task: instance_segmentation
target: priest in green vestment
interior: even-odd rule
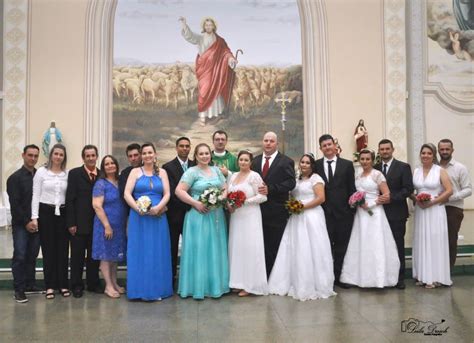
[[[224,176],[226,177],[231,173],[239,171],[237,157],[233,154],[226,150],[226,146],[228,141],[228,136],[226,132],[221,130],[217,130],[219,131],[214,132],[212,137],[213,139],[214,150],[212,152],[212,161],[215,165],[219,167]]]

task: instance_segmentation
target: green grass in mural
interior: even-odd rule
[[[174,149],[174,141],[177,136],[184,135],[189,135],[193,124],[197,119],[197,104],[170,109],[160,105],[142,104],[130,104],[123,102],[115,102],[113,113],[114,128],[113,133],[113,154],[118,157],[121,167],[126,164],[124,153],[125,147],[131,142],[138,142],[151,141],[157,143],[157,149]],[[208,134],[210,136],[215,128],[226,130],[229,134],[230,140],[238,145],[247,142],[259,142],[266,131],[274,131],[281,136],[281,109],[273,104],[257,108],[245,113],[231,111],[227,117],[211,128]],[[287,118],[285,140],[285,153],[296,160],[303,153],[304,139],[304,127],[303,106],[302,102],[287,108]]]

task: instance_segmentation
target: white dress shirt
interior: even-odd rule
[[[463,209],[464,207],[464,199],[468,197],[472,194],[472,186],[467,168],[462,164],[451,158],[446,167],[442,166],[447,172],[452,183],[453,193],[445,205],[447,206],[451,206]]]
[[[52,172],[44,167],[40,167],[37,171],[34,177],[33,182],[32,211],[32,219],[39,219],[39,203],[42,203],[55,206],[55,215],[60,216],[60,206],[64,205],[67,186],[68,172],[67,170],[63,171],[58,174]]]
[[[336,169],[337,160],[337,156],[333,156],[335,157],[331,159],[329,159],[325,157],[323,159],[323,164],[324,170],[327,180],[329,180],[328,168],[328,164],[327,161],[333,161],[335,162],[331,163],[332,173],[333,171],[333,177],[334,177]]]
[[[271,155],[270,156],[269,163],[269,167],[270,169],[271,165],[278,153],[278,150]],[[269,157],[264,154],[262,156],[261,170],[263,171],[263,167],[264,167],[266,161],[266,157]]]

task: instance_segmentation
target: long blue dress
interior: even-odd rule
[[[106,179],[100,178],[95,184],[93,190],[93,197],[103,197],[103,208],[113,231],[113,235],[112,239],[105,239],[104,232],[104,227],[97,216],[94,217],[93,230],[92,257],[96,260],[115,262],[120,262],[125,260],[126,252],[126,211],[124,203],[121,199],[118,187]]]
[[[130,209],[128,228],[127,273],[127,295],[129,299],[140,299],[148,301],[159,300],[173,295],[172,280],[171,253],[169,231],[166,215],[157,216],[141,215]],[[161,201],[163,193],[163,185],[160,177],[155,175],[149,176],[143,174],[137,179],[133,194],[135,200],[144,195],[148,196],[152,202],[152,206],[156,205]]]
[[[195,299],[202,299],[206,297],[218,298],[229,291],[229,276],[227,234],[224,212],[222,208],[214,209],[205,214],[201,214],[192,207],[186,214],[183,227],[183,238],[180,267],[178,293],[182,298],[191,296]],[[208,187],[222,187],[225,181],[224,177],[217,167],[212,167],[212,176],[205,175],[199,167],[191,167],[183,174],[181,181],[190,186],[190,195],[196,200]]]

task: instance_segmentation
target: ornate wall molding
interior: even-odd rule
[[[2,185],[4,185],[8,176],[19,166],[19,157],[26,142],[27,134],[27,120],[28,54],[29,4],[29,0],[10,0],[4,2],[4,54],[3,58],[4,68],[4,85],[2,126],[3,130],[2,135],[3,142],[2,157]]]
[[[413,0],[408,2],[408,11],[409,15],[408,26],[408,45],[409,59],[408,65],[409,79],[408,83],[409,94],[408,105],[409,111],[408,138],[409,160],[414,166],[418,161],[418,149],[426,141],[426,135],[424,109],[423,78],[423,74],[425,69],[423,54],[423,43],[426,39],[424,33],[424,28],[425,24],[423,11],[424,11],[423,0]]]
[[[302,52],[304,100],[305,136],[304,140],[305,144],[305,150],[317,153],[319,148],[318,137],[325,133],[331,132],[332,127],[331,118],[329,63],[329,50],[326,9],[324,0],[298,0],[301,26],[302,40]]]
[[[384,52],[384,73],[385,95],[384,103],[385,107],[384,136],[392,140],[397,158],[404,160],[407,158],[407,124],[406,101],[406,60],[405,37],[405,0],[383,0],[383,7]]]
[[[89,2],[86,17],[86,52],[84,98],[85,119],[84,132],[84,143],[97,145],[99,152],[99,156],[103,156],[112,150],[112,107],[113,103],[112,92],[112,79],[114,23],[115,11],[118,0],[93,0]]]
[[[85,111],[84,142],[97,145],[101,156],[112,149],[112,80],[114,21],[117,0],[90,0],[87,11],[86,35],[85,104]],[[328,42],[326,12],[324,0],[297,0],[299,8],[302,31],[303,69],[305,132],[305,150],[314,152],[318,150],[317,138],[322,134],[331,130],[330,111]]]
[[[439,103],[450,111],[456,114],[461,115],[467,115],[474,116],[474,102],[462,101],[455,98],[449,93],[447,92],[442,83],[437,82],[437,83],[425,81],[424,94],[427,96],[433,96]],[[474,90],[474,83],[473,88]]]

